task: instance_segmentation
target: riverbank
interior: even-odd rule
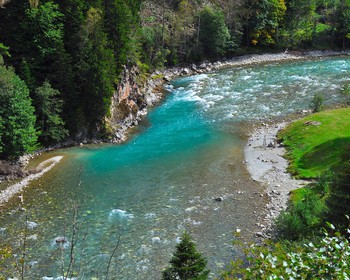
[[[276,137],[278,132],[288,124],[287,121],[275,124],[264,124],[253,131],[248,140],[244,150],[246,167],[251,175],[252,179],[260,183],[267,188],[264,195],[268,197],[269,201],[265,209],[266,211],[264,220],[261,226],[265,238],[271,236],[272,230],[274,225],[274,221],[282,211],[286,209],[289,198],[290,192],[295,189],[305,186],[308,182],[306,181],[293,179],[287,171],[288,161],[284,158],[285,150],[283,146],[277,143]]]
[[[0,206],[1,206],[8,202],[14,195],[18,194],[23,191],[24,187],[25,189],[31,181],[37,179],[42,176],[49,171],[57,164],[62,160],[63,156],[55,156],[40,163],[35,169],[34,173],[29,175],[17,183],[9,186],[4,190],[0,192]]]
[[[295,51],[289,52],[287,51],[282,53],[266,54],[259,54],[245,55],[231,58],[231,59],[222,60],[214,62],[203,62],[197,65],[193,64],[183,67],[175,67],[169,68],[161,72],[157,71],[153,75],[163,75],[164,82],[168,82],[177,77],[191,75],[206,73],[212,71],[219,70],[224,68],[235,67],[247,66],[257,64],[290,61],[302,60],[309,59],[315,59],[324,57],[341,56],[343,55],[346,56],[350,55],[350,51],[309,51],[305,52],[299,51]]]
[[[125,79],[129,82],[123,86],[120,94],[125,98],[131,95],[130,90],[136,88],[137,92],[142,91],[147,104],[148,105],[135,113],[127,115],[121,122],[117,122],[115,126],[119,128],[115,133],[117,139],[113,142],[122,142],[127,140],[131,128],[137,126],[139,122],[147,113],[147,108],[158,104],[164,96],[163,85],[178,77],[204,73],[230,67],[238,67],[257,64],[278,62],[285,61],[292,61],[333,56],[350,55],[350,51],[314,51],[312,52],[289,52],[274,54],[248,55],[237,57],[222,61],[212,63],[208,62],[204,62],[198,65],[193,64],[182,67],[174,67],[166,69],[163,71],[157,71],[152,74],[142,89],[135,87],[134,80],[138,80],[134,76],[140,72],[134,71],[128,72]],[[81,142],[71,141],[56,146],[46,150],[48,150],[88,143],[95,143],[104,142],[100,139],[93,139],[90,141],[86,140]],[[10,174],[25,174],[22,176],[28,176],[20,170],[12,166],[17,171]]]

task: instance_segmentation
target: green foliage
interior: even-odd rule
[[[79,92],[83,93],[81,103],[82,108],[87,121],[90,126],[90,130],[93,131],[96,124],[100,125],[104,117],[109,114],[111,100],[114,90],[114,86],[116,75],[116,67],[113,52],[108,46],[107,35],[103,30],[102,11],[94,8],[90,8],[87,13],[87,18],[80,34],[81,41],[79,53],[80,53],[80,60],[77,65],[79,71],[78,76]]]
[[[287,47],[301,47],[310,46],[312,42],[315,31],[317,20],[317,16],[316,12],[317,8],[317,1],[315,0],[308,1],[300,0],[292,0],[286,2],[287,6],[287,11],[285,21],[285,29],[284,38]]]
[[[140,48],[138,35],[139,35],[138,24],[139,20],[138,15],[140,8],[141,1],[139,0],[130,1],[120,0],[114,0],[110,1],[105,1],[104,13],[105,15],[105,25],[107,30],[106,34],[109,40],[109,44],[114,53],[114,56],[117,62],[118,69],[122,69],[122,66],[128,63],[128,60],[134,63],[136,63],[139,57],[139,48]]]
[[[45,58],[49,56],[55,55],[57,48],[64,42],[62,41],[63,35],[63,22],[62,24],[63,15],[58,9],[58,5],[50,1],[36,7],[32,7],[26,10],[26,15],[27,21],[25,24],[24,28],[32,38],[33,45],[29,45],[28,48],[33,51],[39,51],[39,57]]]
[[[280,25],[284,18],[287,8],[284,0],[262,0],[264,1],[253,2],[251,6],[255,13],[255,16],[250,18],[251,32],[250,36],[251,38],[251,43],[254,45],[264,45],[271,46],[275,44],[279,36],[278,29]]]
[[[186,231],[182,236],[181,241],[176,247],[176,251],[170,261],[171,266],[164,270],[162,276],[162,280],[173,280],[177,279],[182,280],[203,280],[208,279],[209,270],[206,270],[206,266],[207,262],[201,255],[197,250],[195,243],[191,239],[190,235]]]
[[[5,262],[13,256],[12,248],[7,245],[0,245],[0,280],[5,280],[6,278],[2,275],[2,271],[4,270],[6,266],[5,267]]]
[[[346,85],[341,89],[340,94],[343,96],[344,102],[347,106],[350,106],[350,85]]]
[[[10,48],[4,45],[5,44],[0,43],[0,56],[5,56],[3,55],[8,56],[10,56],[9,49]]]
[[[37,138],[37,133],[35,129],[35,120],[34,109],[31,103],[28,89],[23,81],[16,75],[12,69],[0,66],[0,117],[2,129],[0,131],[0,137],[1,141],[0,146],[1,153],[0,154],[1,158],[17,158],[25,153],[35,150]]]
[[[63,139],[68,135],[68,131],[64,127],[64,122],[60,116],[62,109],[62,101],[59,97],[60,95],[59,91],[52,88],[49,82],[45,81],[41,87],[37,88],[35,93],[37,122],[40,130],[40,137],[41,143],[49,144],[56,143]]]
[[[306,243],[302,242],[298,243],[282,242],[273,244],[268,243],[261,246],[253,245],[245,248],[246,257],[249,263],[248,267],[245,266],[243,261],[239,260],[232,262],[232,267],[229,272],[225,273],[222,278],[226,280],[233,279],[259,279],[263,280],[274,279],[349,279],[350,275],[350,248],[349,240],[344,236],[337,232],[332,236],[325,232],[323,238],[314,240]],[[333,231],[335,226],[330,225]]]
[[[350,123],[347,121],[350,117],[350,108],[343,108],[343,109],[323,111],[309,116],[303,119],[297,121],[288,126],[285,130],[279,133],[279,138],[286,147],[287,151],[286,155],[290,162],[289,169],[293,175],[303,178],[316,178],[326,171],[342,162],[342,157],[350,139]]]
[[[277,227],[281,237],[291,240],[295,240],[301,237],[303,238],[311,234],[316,230],[318,230],[320,226],[323,221],[324,214],[326,209],[324,202],[317,192],[311,189],[306,189],[301,200],[297,200],[294,204],[290,205],[289,211],[282,212],[276,221]]]
[[[342,226],[347,226],[348,222],[349,222],[345,215],[350,215],[350,144],[348,144],[343,157],[343,163],[338,166],[336,176],[334,176],[334,179],[330,185],[329,190],[329,195],[326,202],[329,209],[328,214],[328,219],[335,224]]]
[[[349,40],[350,28],[350,2],[347,0],[341,0],[343,1],[339,1],[338,5],[336,7],[334,12],[334,16],[337,20],[335,21],[334,26],[337,32],[337,36],[336,38],[338,45],[344,48],[349,46],[348,44]]]
[[[337,1],[271,0],[245,0],[241,1],[231,0],[200,1],[188,0],[165,1],[115,0],[104,1],[98,0],[52,0],[34,1],[6,1],[4,8],[0,10],[0,57],[0,64],[13,65],[21,79],[25,81],[35,104],[39,103],[36,99],[35,90],[47,81],[60,92],[63,105],[61,116],[72,135],[84,128],[92,133],[101,132],[105,116],[109,114],[110,99],[124,65],[142,65],[144,69],[152,69],[187,62],[191,62],[206,59],[216,59],[235,53],[255,52],[259,48],[305,48],[316,47],[329,48],[333,47],[344,48],[349,47],[350,29],[350,2],[346,0]],[[98,16],[91,18],[91,10],[98,11]]]
[[[313,112],[318,112],[322,111],[323,107],[324,107],[323,102],[324,104],[324,99],[323,95],[319,93],[315,93],[311,101],[310,106],[312,108]]]
[[[155,68],[163,68],[167,61],[166,58],[170,51],[162,45],[162,25],[156,24],[152,26],[146,26],[142,28],[142,40],[144,51],[143,58],[148,65],[152,65]]]
[[[230,43],[230,34],[228,29],[226,25],[224,15],[220,9],[209,6],[205,6],[203,10],[199,14],[200,19],[199,36],[204,55],[208,57],[215,58],[219,57],[224,55]]]
[[[0,43],[0,66],[4,64],[3,58],[4,54],[6,56],[10,56],[9,51],[8,53],[9,47],[6,47],[4,44]]]

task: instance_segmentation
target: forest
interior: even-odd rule
[[[0,160],[14,161],[24,154],[46,147],[57,147],[68,140],[78,143],[84,139],[110,140],[113,132],[109,120],[114,96],[123,80],[126,69],[138,68],[140,86],[157,70],[175,66],[184,66],[205,61],[218,61],[246,54],[273,53],[312,50],[345,50],[350,48],[350,0],[142,0],[0,0]],[[296,122],[279,134],[279,140],[287,148],[290,172],[294,175],[312,182],[309,186],[293,191],[288,209],[279,216],[276,221],[279,239],[262,241],[261,246],[241,244],[245,256],[232,262],[220,279],[278,279],[282,276],[286,279],[349,279],[349,216],[349,179],[350,157],[348,124],[338,123],[349,118],[349,108],[333,112],[321,112]],[[207,279],[210,272],[205,267],[207,262],[196,250],[195,245],[185,231],[168,268],[163,271],[163,279]],[[307,154],[302,148],[315,144],[313,148],[320,146],[324,135],[329,143],[321,152],[334,155],[314,174],[316,163],[321,162],[319,154]],[[199,277],[178,276],[188,273],[186,266],[178,260],[187,260],[188,256],[194,260],[191,268]],[[2,263],[13,255],[10,247],[0,247],[0,272]],[[342,89],[349,106],[350,87]],[[322,126],[304,126],[307,122],[329,124]],[[142,107],[144,102],[140,96],[138,107]]]
[[[0,114],[0,158],[12,159],[41,147],[57,144],[66,139],[93,138],[107,139],[110,132],[106,119],[110,115],[111,98],[121,80],[123,68],[137,65],[145,77],[155,69],[187,63],[225,58],[248,53],[273,52],[288,50],[321,49],[346,49],[350,42],[350,0],[314,0],[310,1],[296,0],[234,0],[224,1],[174,0],[170,1],[156,0],[91,0],[87,1],[77,0],[48,1],[44,0],[1,0],[0,5],[0,81],[1,93]]]

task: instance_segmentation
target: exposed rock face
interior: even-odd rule
[[[163,75],[153,75],[145,82],[141,81],[139,69],[135,66],[129,69],[125,67],[123,72],[121,81],[115,94],[112,99],[111,112],[111,116],[107,120],[113,134],[112,142],[121,142],[126,140],[126,133],[128,128],[136,126],[141,119],[147,112],[147,107],[155,104],[160,101],[162,94],[161,86],[164,82]]]

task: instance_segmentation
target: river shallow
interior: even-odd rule
[[[52,155],[64,155],[63,161],[45,176],[33,182],[24,194],[25,213],[18,210],[18,202],[15,197],[9,205],[1,210],[0,233],[2,239],[16,249],[26,235],[26,258],[28,279],[41,279],[45,276],[59,277],[69,268],[69,253],[73,243],[75,250],[75,265],[71,270],[78,274],[79,279],[105,278],[108,270],[110,279],[160,279],[160,271],[166,266],[183,231],[187,230],[196,242],[200,251],[207,257],[212,276],[217,275],[237,253],[232,244],[234,231],[239,228],[244,239],[253,240],[266,200],[261,195],[265,190],[250,178],[245,168],[243,151],[246,127],[255,122],[288,115],[308,108],[315,91],[324,94],[325,103],[330,105],[342,99],[340,88],[349,82],[350,57],[339,57],[286,63],[277,63],[228,69],[174,80],[168,88],[170,92],[162,105],[151,112],[136,134],[127,143],[120,145],[92,145],[56,151]],[[68,241],[63,244],[55,241],[56,237],[66,237]],[[218,197],[223,197],[222,203],[214,200]],[[23,246],[16,251],[23,253]],[[77,223],[73,231],[75,219]]]

